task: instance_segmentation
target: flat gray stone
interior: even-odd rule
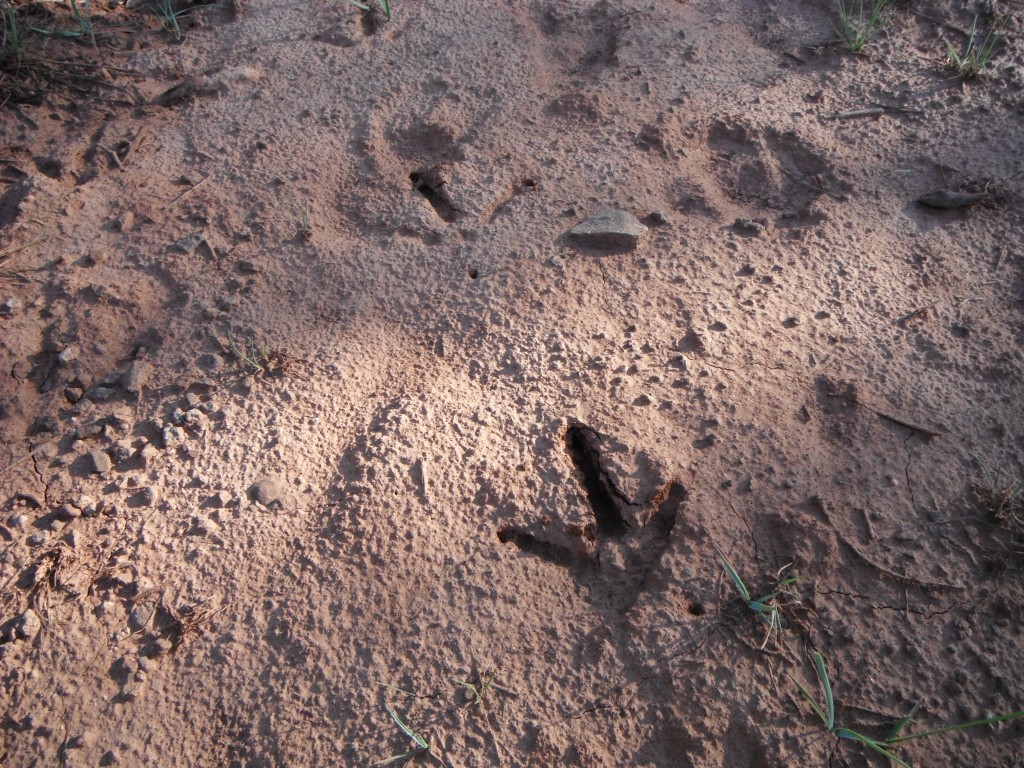
[[[250,498],[269,508],[286,506],[288,494],[288,486],[281,478],[268,476],[260,479],[250,488]]]
[[[634,248],[642,235],[648,231],[648,227],[639,222],[632,214],[622,210],[612,209],[603,211],[573,227],[568,234],[570,240],[582,246],[603,249],[621,249]]]
[[[88,456],[91,467],[91,472],[103,474],[109,471],[112,467],[112,461],[109,455],[105,452],[101,450],[94,450],[89,452]]]
[[[16,618],[14,625],[14,630],[17,638],[24,640],[32,640],[40,631],[42,627],[42,623],[38,614],[33,609],[28,609]]]
[[[140,360],[134,360],[120,378],[120,383],[123,389],[132,394],[137,395],[141,393],[142,388],[148,385],[153,372],[153,367],[150,363]]]
[[[130,614],[128,623],[129,627],[132,632],[138,632],[144,629],[152,619],[156,609],[155,603],[147,600],[139,603],[134,606]]]

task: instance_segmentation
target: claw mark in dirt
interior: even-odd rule
[[[575,553],[568,547],[539,539],[535,535],[512,526],[500,528],[497,534],[501,543],[513,543],[521,550],[535,555],[541,559],[560,566],[570,566],[589,561],[585,555]]]
[[[619,491],[608,471],[601,465],[600,452],[601,437],[594,429],[576,422],[566,432],[566,444],[567,450],[582,478],[582,483],[595,516],[599,532],[604,535],[613,536],[622,535],[629,526],[622,513],[619,502],[629,503],[628,499]]]
[[[579,474],[580,481],[594,515],[596,527],[588,526],[582,535],[597,549],[578,551],[566,545],[547,540],[527,530],[513,526],[502,527],[497,533],[500,542],[513,544],[523,552],[568,569],[573,577],[589,590],[590,600],[597,608],[624,614],[636,601],[670,543],[670,537],[686,498],[686,491],[680,483],[673,481],[666,484],[643,506],[630,502],[618,488],[611,473],[601,464],[601,434],[583,424],[575,423],[566,431],[566,448]]]
[[[414,189],[422,195],[428,201],[440,218],[449,223],[454,222],[457,218],[459,210],[454,204],[446,188],[447,181],[439,165],[427,168],[422,168],[411,173],[409,177]]]

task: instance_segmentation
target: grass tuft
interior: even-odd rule
[[[481,706],[486,706],[486,697],[490,690],[495,687],[494,682],[496,675],[492,670],[479,676],[475,683],[466,680],[458,679],[454,679],[453,683],[464,688],[471,693],[474,702]]]
[[[972,483],[972,490],[984,505],[987,511],[995,521],[1006,524],[1019,532],[1024,532],[1024,479],[1018,478],[1008,481],[1002,480],[1000,473],[994,472],[980,456],[972,453],[971,455],[978,463],[984,477],[984,483]]]
[[[820,703],[796,678],[791,678],[829,733],[839,738],[858,742],[902,768],[913,768],[909,763],[898,757],[892,752],[892,748],[901,742],[1014,720],[1024,717],[1024,711],[1018,711],[938,728],[918,733],[901,735],[902,731],[910,722],[916,711],[916,706],[909,714],[898,721],[885,738],[879,739],[867,736],[851,729],[837,724],[835,716],[835,703],[831,684],[822,655],[815,651],[812,657],[823,699]]]
[[[976,78],[990,64],[1002,40],[997,29],[991,30],[982,41],[978,39],[978,20],[977,15],[974,19],[966,45],[962,51],[958,51],[950,42],[946,41],[947,53],[947,64],[964,80]]]
[[[21,52],[22,40],[20,23],[13,8],[7,0],[0,0],[0,61],[17,58]]]
[[[307,209],[304,206],[300,208],[299,222],[298,220],[297,231],[300,238],[307,241],[311,239],[313,234],[313,229]]]
[[[178,18],[201,6],[193,6],[177,10],[175,9],[173,0],[153,0],[153,7],[161,21],[162,25],[173,37],[176,42],[180,42],[184,36]]]
[[[376,4],[388,22],[392,19],[392,10],[389,0],[376,0]],[[356,0],[348,0],[351,5],[368,13],[372,11],[372,7],[365,3],[359,2]]]
[[[837,7],[840,23],[835,29],[840,43],[853,53],[858,53],[875,37],[881,26],[883,13],[889,5],[892,0],[874,0],[870,6],[865,6],[865,0],[838,0]]]
[[[759,618],[767,625],[767,632],[760,649],[765,649],[773,634],[781,633],[782,625],[779,601],[785,596],[798,598],[797,594],[789,588],[798,581],[800,577],[794,576],[783,578],[782,574],[791,567],[787,565],[777,572],[775,589],[771,593],[759,598],[753,598],[739,574],[723,550],[715,544],[719,556],[739,595],[748,608],[756,613]]]

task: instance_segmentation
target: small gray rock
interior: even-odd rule
[[[275,477],[263,477],[250,488],[250,498],[269,508],[284,506],[288,491],[287,485],[282,479]]]
[[[77,359],[78,359],[78,351],[76,347],[72,346],[68,346],[61,351],[57,356],[57,360],[60,365],[65,366],[69,365]]]
[[[0,315],[8,317],[12,316],[17,311],[21,309],[23,305],[20,299],[13,297],[8,299],[2,304],[0,304]]]
[[[145,628],[151,620],[155,612],[155,603],[147,600],[139,603],[133,607],[129,617],[128,626],[134,632],[138,632]]]
[[[176,241],[172,246],[172,248],[182,253],[189,254],[193,252],[203,243],[205,239],[201,232],[197,232],[183,237]]]
[[[31,640],[41,631],[42,625],[41,617],[32,609],[28,609],[16,618],[14,625],[15,634],[19,639],[26,640]]]
[[[616,209],[603,211],[573,227],[569,232],[569,238],[576,243],[588,247],[608,249],[634,248],[642,235],[648,231],[647,227],[641,223],[630,213]]]
[[[63,504],[54,511],[55,518],[66,522],[72,520],[76,519],[82,516],[82,510],[69,503]]]
[[[167,424],[163,430],[163,441],[166,448],[172,449],[182,444],[187,440],[187,436],[185,432],[180,426],[176,426],[172,424]]]
[[[38,531],[28,537],[26,541],[29,546],[36,547],[45,545],[49,538],[49,533],[46,531]]]
[[[216,508],[224,508],[231,504],[232,500],[232,496],[227,490],[221,490],[208,499],[208,506]]]
[[[117,395],[117,391],[115,389],[108,387],[100,386],[92,390],[89,394],[89,399],[95,402],[99,402],[111,400]]]
[[[111,458],[107,453],[101,450],[93,450],[88,453],[88,459],[90,467],[90,471],[94,473],[103,474],[109,471],[113,465]]]
[[[152,376],[153,371],[153,367],[150,363],[140,360],[134,360],[122,375],[120,379],[120,383],[123,389],[132,394],[139,395],[143,387],[147,386]]]

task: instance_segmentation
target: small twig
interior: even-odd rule
[[[822,186],[812,184],[790,171],[780,165],[780,170],[798,183],[819,194],[824,194],[838,201],[842,201],[841,197],[829,191]]]
[[[18,246],[8,246],[7,248],[0,250],[0,266],[6,263],[13,255],[43,241],[41,238]]]
[[[940,302],[936,301],[926,306],[917,309],[897,319],[896,324],[901,327],[904,327],[912,321],[925,317],[929,311],[937,306]]]
[[[138,148],[142,145],[148,136],[147,128],[142,127],[128,144],[122,159],[121,157],[122,162],[127,163],[130,155]]]
[[[879,410],[863,402],[856,398],[852,398],[839,393],[829,392],[828,396],[841,399],[851,404],[865,409],[884,419],[903,427],[924,435],[930,438],[943,437],[945,433],[932,430],[904,420]]]
[[[969,37],[971,35],[968,31],[950,23],[937,19],[922,12],[916,11],[912,11],[913,14],[937,25],[959,33],[965,37]]]
[[[109,155],[116,166],[123,172],[125,168],[117,152],[108,148],[103,148]]]
[[[45,441],[28,453],[0,470],[0,475],[6,474],[10,470],[28,460],[47,447],[57,442],[59,438],[52,438],[52,439]]]
[[[211,177],[208,175],[203,179],[182,192],[166,205],[165,210],[172,208],[176,204],[184,198],[209,181]]]
[[[886,109],[881,107],[872,107],[837,113],[824,116],[824,120],[842,120],[869,117],[876,117],[885,114]]]

